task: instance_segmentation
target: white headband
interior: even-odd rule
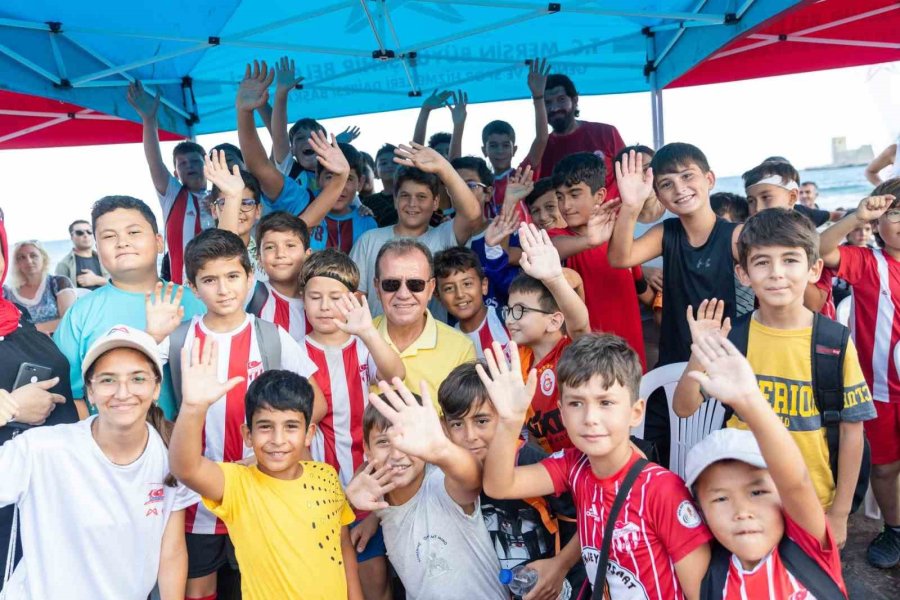
[[[762,179],[751,185],[748,188],[763,184],[768,184],[776,186],[789,191],[795,190],[799,191],[799,186],[796,181],[791,180],[786,183],[784,183],[781,176],[777,175],[772,175],[763,179]]]

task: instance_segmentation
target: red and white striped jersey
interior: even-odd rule
[[[268,292],[268,296],[257,316],[262,319],[273,323],[279,326],[289,333],[292,338],[302,345],[305,337],[312,329],[306,318],[302,298],[290,298],[276,291],[269,282],[262,282]]]
[[[201,316],[194,316],[184,346],[190,350],[197,341],[202,344],[209,338],[218,342],[218,379],[223,382],[234,377],[245,377],[244,381],[210,406],[206,416],[203,435],[204,457],[217,462],[235,462],[253,455],[252,449],[244,446],[241,428],[245,421],[245,395],[249,384],[264,372],[260,347],[253,322],[256,317],[248,314],[243,324],[230,332],[220,333],[209,330],[204,324]],[[307,378],[313,377],[317,367],[310,361],[297,343],[284,331],[279,329],[281,344],[281,368],[295,372]],[[187,508],[185,518],[185,525],[187,533],[204,534],[227,534],[225,525],[200,504]],[[166,361],[170,353],[181,349],[169,348],[168,339],[160,345],[160,356]]]
[[[170,263],[171,275],[171,281],[178,284],[183,284],[185,279],[184,272],[184,248],[202,230],[204,221],[212,222],[212,218],[205,200],[205,195],[192,193],[175,178],[170,177],[165,194],[157,194],[163,214],[165,241]]]
[[[850,327],[858,353],[859,363],[874,400],[884,402],[900,402],[900,344],[900,310],[897,305],[900,298],[900,263],[879,249],[864,248],[851,246],[839,246],[841,260],[837,275],[851,285],[854,300],[850,323]]]
[[[477,360],[484,360],[484,348],[492,348],[492,343],[497,340],[505,350],[509,342],[509,335],[504,324],[500,319],[493,307],[487,306],[487,315],[478,328],[472,332],[464,333],[472,340],[475,347]],[[458,323],[455,327],[458,331],[462,331]]]
[[[712,538],[683,482],[676,474],[650,462],[642,470],[628,494],[614,525],[607,568],[608,598],[615,600],[682,599],[684,595],[673,565]],[[590,582],[594,583],[608,515],[622,482],[631,466],[640,456],[635,452],[621,471],[603,480],[595,476],[588,457],[575,447],[559,452],[542,461],[553,482],[555,494],[570,490],[574,498],[583,559]]]
[[[330,464],[337,470],[343,487],[347,485],[364,461],[363,436],[363,416],[368,400],[369,382],[374,380],[376,373],[374,361],[362,340],[353,335],[343,346],[324,346],[307,336],[302,348],[317,368],[314,378],[325,396],[327,407],[326,416],[319,422],[311,450],[313,459]]]

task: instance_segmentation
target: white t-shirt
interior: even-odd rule
[[[205,421],[203,437],[204,456],[215,462],[235,462],[253,455],[253,451],[243,443],[241,428],[245,421],[245,397],[247,388],[264,370],[259,342],[257,338],[253,315],[248,314],[240,326],[229,332],[220,333],[209,330],[203,322],[203,316],[197,316],[192,319],[184,345],[190,351],[197,339],[214,339],[218,344],[218,378],[222,383],[235,376],[245,377],[243,381],[209,407]],[[281,369],[292,371],[310,379],[318,369],[289,334],[279,326],[278,330],[281,343]],[[225,534],[227,530],[224,524],[199,503],[187,509],[185,517],[186,532],[198,534]],[[170,352],[168,337],[159,345],[160,355],[163,361],[167,363]]]
[[[360,289],[366,291],[368,303],[373,317],[383,314],[383,308],[374,285],[376,259],[379,251],[386,242],[403,237],[394,234],[394,226],[389,226],[368,231],[359,238],[351,250],[350,257],[357,264],[360,274]],[[430,249],[431,254],[459,245],[453,229],[453,220],[443,222],[437,227],[431,228],[416,239]],[[436,319],[446,322],[447,318],[447,312],[437,299],[431,299],[428,308]]]
[[[407,600],[468,600],[476,598],[480,600],[508,600],[509,593],[498,581],[500,566],[477,500],[473,514],[469,515],[447,494],[443,470],[427,464],[423,482],[416,495],[404,504],[377,511],[381,523],[388,556],[407,592]]]
[[[163,483],[169,473],[168,452],[156,430],[148,424],[149,438],[145,451],[135,462],[124,466],[114,465],[103,453],[92,437],[90,426],[96,416],[77,423],[31,429],[0,446],[0,505],[18,504],[20,532],[24,554],[5,589],[8,600],[94,599],[146,600],[157,580],[162,539],[170,514],[196,503],[200,497],[183,486],[169,487]]]
[[[896,178],[900,177],[900,135],[899,133],[895,142],[896,146],[895,154],[893,162],[892,174],[892,178]]]

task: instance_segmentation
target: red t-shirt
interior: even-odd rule
[[[529,347],[519,347],[519,352],[523,378],[527,378],[528,373],[532,368],[536,368],[538,384],[531,404],[528,410],[526,424],[530,435],[546,452],[553,452],[573,447],[561,419],[558,403],[558,388],[555,371],[557,363],[563,350],[573,341],[565,335],[542,360],[534,365],[534,354]]]
[[[683,599],[683,591],[674,571],[674,564],[711,539],[712,535],[706,527],[683,482],[676,474],[650,462],[642,470],[628,494],[614,527],[607,570],[609,597],[616,600],[656,598],[670,600]],[[594,583],[607,515],[613,504],[621,482],[631,466],[640,456],[635,452],[620,472],[606,479],[599,479],[593,473],[587,456],[576,448],[556,453],[542,462],[553,482],[555,494],[571,491],[576,504],[578,528],[583,558],[589,579]]]
[[[515,170],[511,168],[501,173],[496,175],[493,182],[493,206],[489,207],[485,206],[485,218],[490,219],[498,213],[503,204],[509,177]],[[526,223],[531,223],[532,220],[527,206],[522,199],[519,203],[519,218]],[[532,165],[532,177],[535,182],[540,178],[541,172]],[[520,169],[531,164],[527,158],[519,166]]]
[[[849,246],[839,246],[841,261],[837,276],[848,282],[853,288],[854,306],[851,318],[851,327],[858,352],[860,366],[874,399],[883,402],[900,402],[900,377],[898,373],[898,343],[900,339],[900,311],[896,308],[900,300],[900,263],[881,250]]]
[[[819,289],[826,292],[826,299],[819,313],[833,320],[836,320],[836,312],[833,297],[833,289],[832,280],[836,275],[836,271],[824,266],[819,280],[815,284]]]
[[[591,330],[609,332],[623,337],[638,354],[644,370],[646,369],[643,335],[638,299],[635,287],[635,273],[630,269],[617,269],[610,266],[607,256],[608,245],[604,242],[601,246],[581,252],[566,259],[566,266],[574,270],[582,277],[586,304],[589,311]],[[547,231],[550,237],[579,235],[569,229],[555,229]]]
[[[732,555],[723,595],[723,600],[766,599],[804,600],[811,598],[809,591],[794,577],[788,572],[780,557],[778,546],[751,571],[745,571],[736,556]],[[835,545],[830,529],[827,529],[827,540],[825,546],[821,546],[815,538],[784,514],[785,534],[792,540],[808,555],[813,558],[838,585],[846,597],[847,593],[843,578],[839,552]]]
[[[606,186],[608,198],[615,198],[619,196],[615,179],[615,173],[612,162],[617,152],[625,146],[624,141],[614,126],[602,123],[582,121],[576,130],[571,133],[563,135],[551,133],[540,165],[540,173],[544,176],[550,176],[556,164],[565,157],[571,154],[579,152],[589,152],[601,155],[606,165]]]

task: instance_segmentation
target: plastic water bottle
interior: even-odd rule
[[[521,598],[531,591],[536,586],[538,579],[538,573],[532,569],[523,564],[517,566],[512,569],[502,569],[499,573],[498,578],[500,583],[507,586],[514,596]],[[563,586],[556,600],[569,600],[572,590],[571,585],[567,580],[563,580]]]

